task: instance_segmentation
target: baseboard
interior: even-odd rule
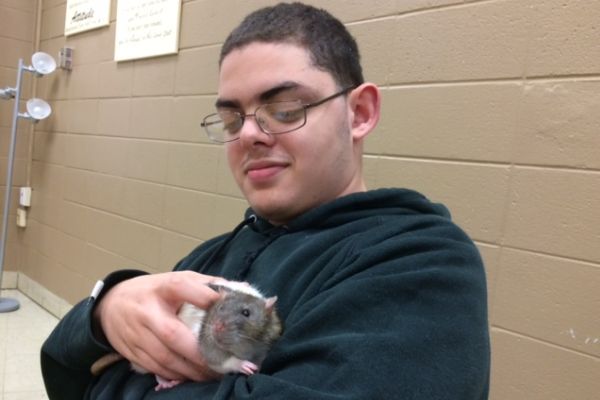
[[[59,297],[23,273],[8,271],[3,273],[2,286],[3,289],[17,289],[20,291],[54,316],[61,318],[72,308],[72,305],[65,300]]]
[[[1,285],[0,289],[15,289],[17,288],[18,276],[18,272],[14,271],[4,271],[2,274]]]

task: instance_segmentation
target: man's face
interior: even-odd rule
[[[304,126],[293,132],[272,135],[262,132],[253,117],[247,117],[241,130],[239,140],[225,144],[230,168],[237,183],[253,209],[260,215],[275,224],[283,224],[307,210],[346,194],[364,190],[360,168],[360,150],[351,135],[351,110],[344,95],[318,106],[307,110],[307,121]],[[316,102],[339,91],[331,75],[312,66],[307,50],[292,44],[253,43],[228,53],[221,64],[218,103],[245,114],[253,114],[256,108],[262,104],[281,101],[300,100],[304,103]]]

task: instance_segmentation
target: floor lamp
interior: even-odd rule
[[[13,168],[16,144],[16,136],[18,119],[22,118],[37,122],[48,117],[51,113],[51,108],[49,104],[43,100],[35,98],[28,100],[26,104],[27,111],[23,113],[19,113],[19,107],[22,78],[24,71],[32,73],[37,77],[52,73],[56,67],[56,61],[49,55],[42,52],[38,52],[32,55],[32,66],[25,66],[21,58],[18,63],[16,86],[0,89],[0,99],[14,99],[14,105],[12,119],[11,137],[8,155],[8,162],[3,214],[2,233],[2,237],[0,247],[0,289],[1,287],[7,238],[10,202],[12,183]],[[15,311],[20,307],[19,302],[15,299],[0,297],[0,313]]]

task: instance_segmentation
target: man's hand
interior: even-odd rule
[[[219,282],[223,279],[188,271],[183,271],[141,276],[124,281],[113,287],[96,306],[94,316],[101,327],[105,336],[116,351],[132,362],[166,379],[175,380],[185,379],[199,381],[215,379],[219,376],[206,366],[198,349],[198,343],[191,330],[177,318],[176,314],[183,303],[188,302],[204,309],[208,308],[219,298],[218,294],[205,284],[212,282]]]

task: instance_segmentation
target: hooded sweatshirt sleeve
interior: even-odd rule
[[[95,304],[109,289],[120,282],[146,273],[135,270],[121,270],[110,274],[104,280],[104,287],[98,296],[85,299],[74,306],[60,322],[42,346],[41,353],[41,365],[44,382],[49,399],[72,400],[81,400],[93,379],[90,369],[91,365],[99,358],[113,350],[104,338],[99,338],[94,333],[92,316]]]

